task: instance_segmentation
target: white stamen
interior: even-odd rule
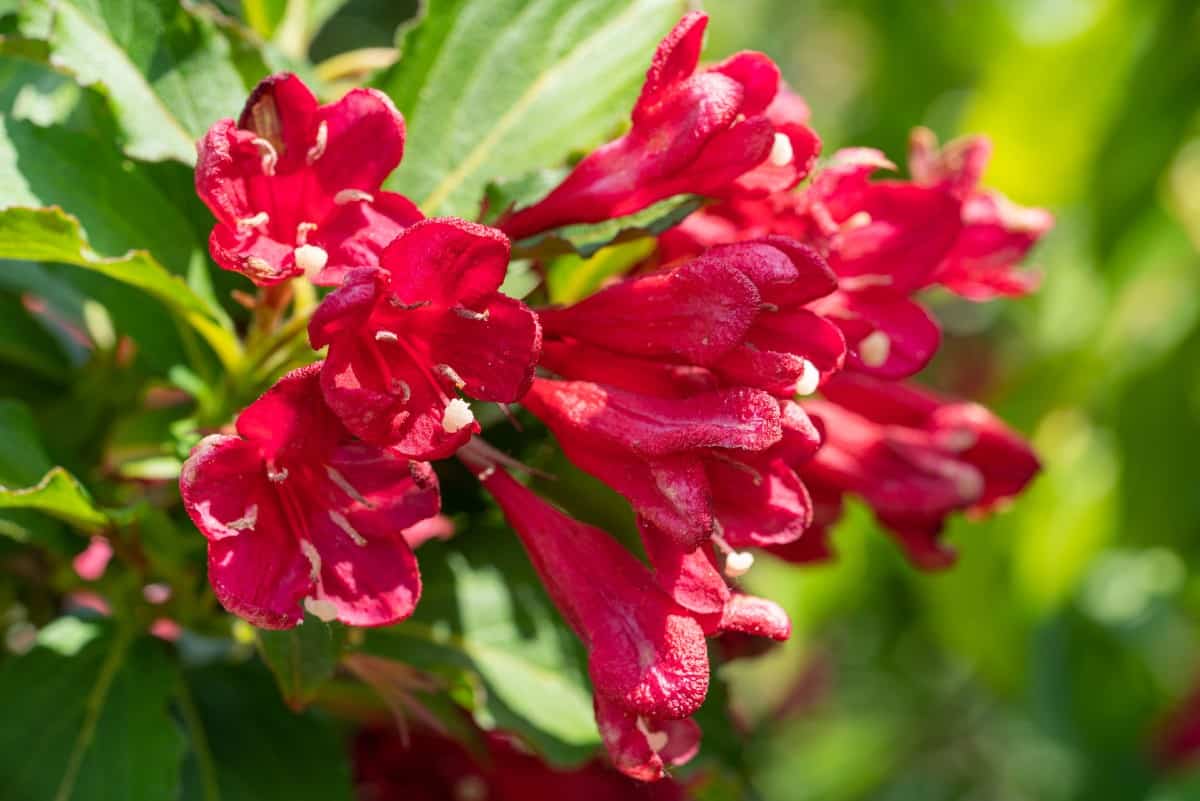
[[[247,507],[243,516],[235,520],[226,523],[226,528],[236,531],[240,531],[253,530],[257,521],[258,507],[255,503]]]
[[[797,381],[794,387],[794,393],[799,396],[807,396],[812,394],[817,390],[820,380],[820,372],[811,362],[806,359],[803,362],[803,368],[801,376]]]
[[[361,547],[367,545],[366,539],[358,532],[353,527],[347,518],[339,512],[335,510],[330,510],[328,514],[331,520],[357,545]]]
[[[314,581],[318,581],[322,568],[322,564],[320,556],[312,542],[306,539],[301,539],[299,544],[302,553],[310,563],[310,578]]]
[[[322,270],[328,262],[328,254],[322,247],[305,244],[295,248],[293,253],[296,264],[310,279]]]
[[[369,193],[358,189],[349,188],[340,191],[335,195],[334,200],[335,204],[342,205],[360,201],[370,203],[374,200],[373,196]]]
[[[331,466],[326,465],[325,468],[327,474],[331,481],[349,497],[358,503],[368,508],[374,508],[375,505],[367,499],[337,470]]]
[[[274,271],[270,263],[261,257],[250,256],[245,259],[245,266],[248,271],[255,275],[262,277],[271,277]]]
[[[490,317],[490,310],[486,310],[482,312],[475,311],[462,306],[455,306],[454,311],[457,315],[463,318],[478,321],[487,321]]]
[[[395,342],[398,341],[398,335],[393,332],[385,330],[377,330],[373,338],[377,341]]]
[[[270,481],[274,483],[281,483],[287,479],[289,474],[288,470],[284,468],[277,470],[268,468],[267,472],[267,476]]]
[[[308,612],[322,621],[327,623],[336,620],[338,613],[337,606],[330,600],[311,597],[304,598],[304,607]]]
[[[276,166],[278,159],[278,155],[274,147],[268,140],[261,138],[256,138],[251,141],[258,149],[261,155],[261,167],[264,174],[270,176],[274,176]]]
[[[411,399],[411,389],[408,383],[401,379],[393,378],[391,385],[391,390],[393,394],[398,394],[401,396],[400,400],[401,404],[405,404]]]
[[[876,368],[887,362],[890,353],[891,341],[887,334],[881,331],[874,331],[858,343],[857,351],[862,363],[869,367]]]
[[[449,364],[438,364],[434,366],[434,370],[441,374],[453,383],[457,388],[461,389],[465,387],[465,381]]]
[[[387,297],[389,305],[402,310],[414,310],[431,305],[431,300],[424,300],[411,303],[404,303],[398,295],[392,294]]]
[[[786,166],[792,162],[794,157],[794,153],[792,145],[789,138],[783,133],[777,132],[774,136],[774,141],[768,159],[770,164],[777,167],[781,167]]]
[[[237,220],[237,226],[239,230],[244,230],[257,227],[262,225],[266,225],[269,221],[269,214],[265,211],[261,211],[251,216]]]
[[[978,435],[973,431],[969,429],[956,429],[944,432],[938,437],[938,444],[942,447],[953,452],[959,453],[967,450],[974,446],[978,440]]]
[[[308,235],[317,229],[317,224],[310,222],[301,222],[297,225],[296,238],[296,242],[298,246],[302,246],[308,244]]]
[[[306,153],[306,163],[310,165],[314,164],[324,153],[326,148],[328,137],[328,127],[326,121],[320,121],[318,128],[315,142]]]
[[[482,482],[491,478],[496,473],[496,468],[494,465],[490,465],[477,475],[478,480]]]
[[[442,423],[443,429],[448,433],[453,434],[470,425],[475,419],[470,407],[463,399],[455,398],[448,402],[445,408]]]
[[[750,552],[738,551],[733,551],[727,555],[725,562],[724,571],[727,576],[736,577],[743,575],[751,569],[755,561],[754,556]]]
[[[864,227],[871,224],[872,218],[869,212],[863,211],[859,211],[852,215],[843,222],[840,227],[842,231],[849,231]]]

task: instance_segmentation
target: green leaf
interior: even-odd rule
[[[221,665],[188,672],[179,702],[192,749],[184,764],[182,801],[352,801],[350,774],[344,744],[329,724],[316,714],[294,714],[283,705],[267,671],[255,663],[232,666]]]
[[[146,251],[131,251],[122,257],[106,258],[98,256],[91,248],[76,218],[57,208],[37,209],[14,207],[0,211],[0,259],[55,262],[84,268],[138,288],[159,300],[203,337],[226,366],[236,365],[242,348],[233,333],[222,325],[210,307],[179,278],[170,274]]]
[[[258,640],[261,654],[274,675],[284,698],[293,709],[301,709],[314,699],[317,691],[335,672],[345,645],[346,631],[341,625],[326,623],[307,613],[303,624],[292,629],[280,631],[258,630]]]
[[[635,264],[651,255],[656,247],[656,240],[650,237],[645,237],[602,248],[588,259],[575,254],[564,255],[554,260],[547,269],[546,282],[549,299],[552,303],[571,304],[598,290],[606,279],[623,273]]]
[[[43,512],[85,531],[94,531],[107,527],[109,518],[94,505],[85,489],[71,474],[61,467],[53,467],[36,484],[26,487],[14,487],[0,486],[0,509],[28,509]]]
[[[41,630],[34,650],[0,664],[0,708],[4,709],[5,725],[0,728],[0,790],[4,798],[38,801],[159,801],[177,796],[183,740],[168,711],[168,700],[178,677],[162,643],[152,639],[135,639],[125,630],[115,630],[111,624],[64,618]]]
[[[194,141],[218,118],[235,115],[244,100],[247,90],[234,64],[230,42],[216,22],[173,0],[31,0],[22,6],[18,25],[24,36],[48,40],[54,62],[73,71],[82,85],[101,83],[108,89],[129,156],[150,160],[176,159],[190,164],[195,160]]]
[[[466,671],[480,688],[476,695],[475,721],[485,728],[499,728],[522,733],[547,759],[559,763],[576,763],[590,756],[599,742],[581,646],[555,610],[516,543],[508,540],[503,547],[485,547],[497,538],[513,537],[510,532],[497,528],[478,531],[469,549],[479,552],[477,561],[434,542],[421,547],[426,591],[413,619],[395,627],[370,632],[365,647],[367,651],[437,673]]]
[[[513,252],[514,258],[542,258],[561,254],[574,253],[586,258],[596,254],[600,249],[611,245],[660,234],[677,224],[705,204],[705,199],[695,195],[675,195],[631,214],[595,223],[576,224],[560,227],[514,243]]]
[[[408,195],[427,213],[475,217],[488,181],[562,163],[574,151],[587,150],[606,140],[627,118],[657,43],[686,10],[683,0],[633,0],[624,4],[598,0],[442,0],[430,4],[425,18],[402,38],[402,60],[382,76],[379,83],[406,117],[408,128],[407,151],[420,157],[407,159],[387,185]]]

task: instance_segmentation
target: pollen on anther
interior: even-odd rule
[[[338,205],[343,205],[359,201],[370,203],[374,200],[373,195],[367,192],[357,189],[349,188],[339,191],[334,197],[334,203]]]
[[[773,144],[768,159],[770,164],[774,166],[781,167],[786,166],[792,162],[794,157],[794,151],[790,140],[788,136],[781,132],[777,132],[774,136]]]
[[[306,163],[310,165],[314,164],[324,153],[326,148],[328,137],[328,126],[326,121],[321,121],[318,127],[315,142],[309,149],[306,154]]]
[[[379,330],[374,333],[374,338],[376,341],[387,342],[394,342],[398,341],[398,336],[396,333],[386,330]]]
[[[318,246],[305,244],[294,249],[293,253],[296,265],[310,278],[320,272],[326,265],[328,261],[328,253],[322,248]]]
[[[265,225],[269,223],[269,214],[265,211],[261,211],[248,217],[238,219],[236,224],[239,230],[245,230]]]
[[[261,155],[261,167],[264,174],[270,176],[274,175],[278,159],[278,155],[273,145],[268,140],[261,138],[256,138],[251,141],[259,151]]]
[[[442,375],[454,384],[459,390],[467,386],[465,381],[449,364],[438,364],[434,366],[435,371]]]
[[[820,371],[807,359],[803,361],[802,374],[795,384],[794,389],[795,394],[799,396],[805,396],[813,394],[819,388],[820,378]]]
[[[444,411],[442,423],[443,429],[448,433],[453,434],[472,424],[475,419],[470,407],[463,399],[453,398],[447,404]]]
[[[891,341],[888,335],[881,331],[874,331],[858,343],[857,350],[860,360],[868,367],[877,368],[886,363],[890,355]]]
[[[727,576],[734,577],[738,577],[743,575],[751,569],[755,560],[753,554],[743,551],[735,551],[728,554],[725,561],[724,571]]]

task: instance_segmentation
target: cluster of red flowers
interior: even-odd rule
[[[820,145],[803,101],[781,84],[777,67],[761,53],[741,53],[706,69],[697,69],[706,16],[692,12],[659,45],[626,134],[582,159],[558,187],[532,206],[505,210],[494,228],[458,219],[425,219],[408,200],[379,188],[403,155],[404,121],[382,94],[359,89],[323,107],[294,75],[269,78],[253,93],[240,120],[218,122],[200,144],[197,189],[218,219],[209,244],[216,262],[266,287],[299,276],[332,287],[311,318],[309,339],[327,358],[287,376],[237,418],[236,434],[206,438],[187,462],[181,482],[187,510],[209,541],[210,580],[225,607],[264,628],[293,626],[308,612],[353,625],[393,624],[411,613],[421,591],[416,563],[403,531],[439,509],[437,479],[426,461],[456,455],[475,472],[503,510],[562,613],[587,646],[598,724],[612,760],[628,776],[651,780],[695,754],[700,732],[690,717],[705,699],[710,674],[705,639],[729,631],[785,640],[791,626],[782,608],[736,587],[759,548],[798,562],[828,557],[827,531],[848,492],[865,500],[917,564],[934,568],[953,559],[938,535],[951,512],[987,510],[1020,492],[1039,467],[1029,447],[986,409],[901,383],[926,365],[939,345],[939,327],[913,296],[934,284],[974,301],[1028,293],[1036,281],[1016,266],[1053,220],[978,186],[989,146],[975,137],[939,149],[927,131],[913,135],[910,181],[871,181],[873,171],[893,167],[879,151],[841,150],[814,172]],[[565,225],[610,220],[678,194],[703,195],[713,202],[661,236],[654,258],[572,307],[533,309],[498,292],[509,262],[509,243]],[[649,568],[606,533],[564,515],[510,477],[489,448],[470,443],[480,428],[465,398],[522,405],[548,427],[569,459],[625,496],[636,511]]]

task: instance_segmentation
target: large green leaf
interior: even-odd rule
[[[170,274],[146,251],[131,251],[122,257],[104,258],[95,253],[84,235],[77,219],[57,208],[39,209],[15,207],[0,211],[0,259],[55,262],[84,268],[138,288],[159,300],[202,335],[226,366],[235,365],[240,355],[240,345],[231,331],[220,323],[211,306],[199,297],[179,278]]]
[[[326,623],[311,615],[306,615],[303,624],[292,629],[278,631],[260,630],[258,636],[260,651],[275,677],[285,700],[294,708],[302,708],[314,698],[317,691],[335,672],[345,643],[345,628],[336,623]]]
[[[36,647],[27,654],[0,663],[0,708],[4,709],[4,725],[0,727],[0,797],[25,801],[159,801],[177,796],[183,740],[168,711],[168,701],[178,677],[161,641],[137,638],[108,624],[64,618],[41,630]]]
[[[109,518],[95,507],[83,486],[62,467],[54,467],[34,485],[26,487],[16,487],[0,486],[0,509],[28,509],[46,513],[85,531],[100,530],[109,524]]]
[[[234,64],[230,41],[214,20],[193,11],[176,0],[28,0],[22,5],[19,26],[25,36],[48,40],[54,62],[73,71],[82,84],[101,83],[108,89],[129,156],[151,160],[175,159],[189,163],[195,159],[194,141],[217,119],[237,113],[247,90]]]
[[[572,152],[593,147],[612,134],[628,115],[656,44],[686,9],[682,0],[632,0],[626,3],[596,0],[448,0],[431,3],[423,20],[404,37],[401,61],[380,78],[379,85],[392,96],[408,122],[408,157],[388,186],[412,197],[427,214],[477,215],[486,183],[500,176],[514,176],[563,162]]]
[[[33,485],[54,467],[41,442],[31,413],[25,404],[12,400],[0,400],[0,485],[23,487]],[[12,502],[0,516],[0,535],[21,542],[35,542],[59,551],[69,551],[79,542],[56,520],[50,519],[34,508],[16,508],[20,501],[34,500],[27,495],[22,497],[19,490],[10,495],[0,496],[0,507],[5,496]],[[82,510],[85,517],[91,517],[85,505]],[[69,496],[59,499],[70,503]]]
[[[576,762],[590,755],[600,740],[593,718],[591,694],[585,675],[581,647],[550,602],[515,540],[503,541],[503,547],[495,547],[495,539],[514,536],[501,528],[478,530],[466,549],[478,558],[431,542],[421,548],[426,591],[414,618],[398,626],[370,633],[366,646],[368,651],[435,672],[466,670],[482,688],[475,699],[478,724],[521,732],[549,760],[562,763]]]
[[[221,665],[188,672],[180,706],[193,748],[184,765],[182,801],[350,801],[352,796],[349,767],[343,742],[325,720],[313,713],[295,714],[283,705],[267,671],[255,663],[232,666]]]

